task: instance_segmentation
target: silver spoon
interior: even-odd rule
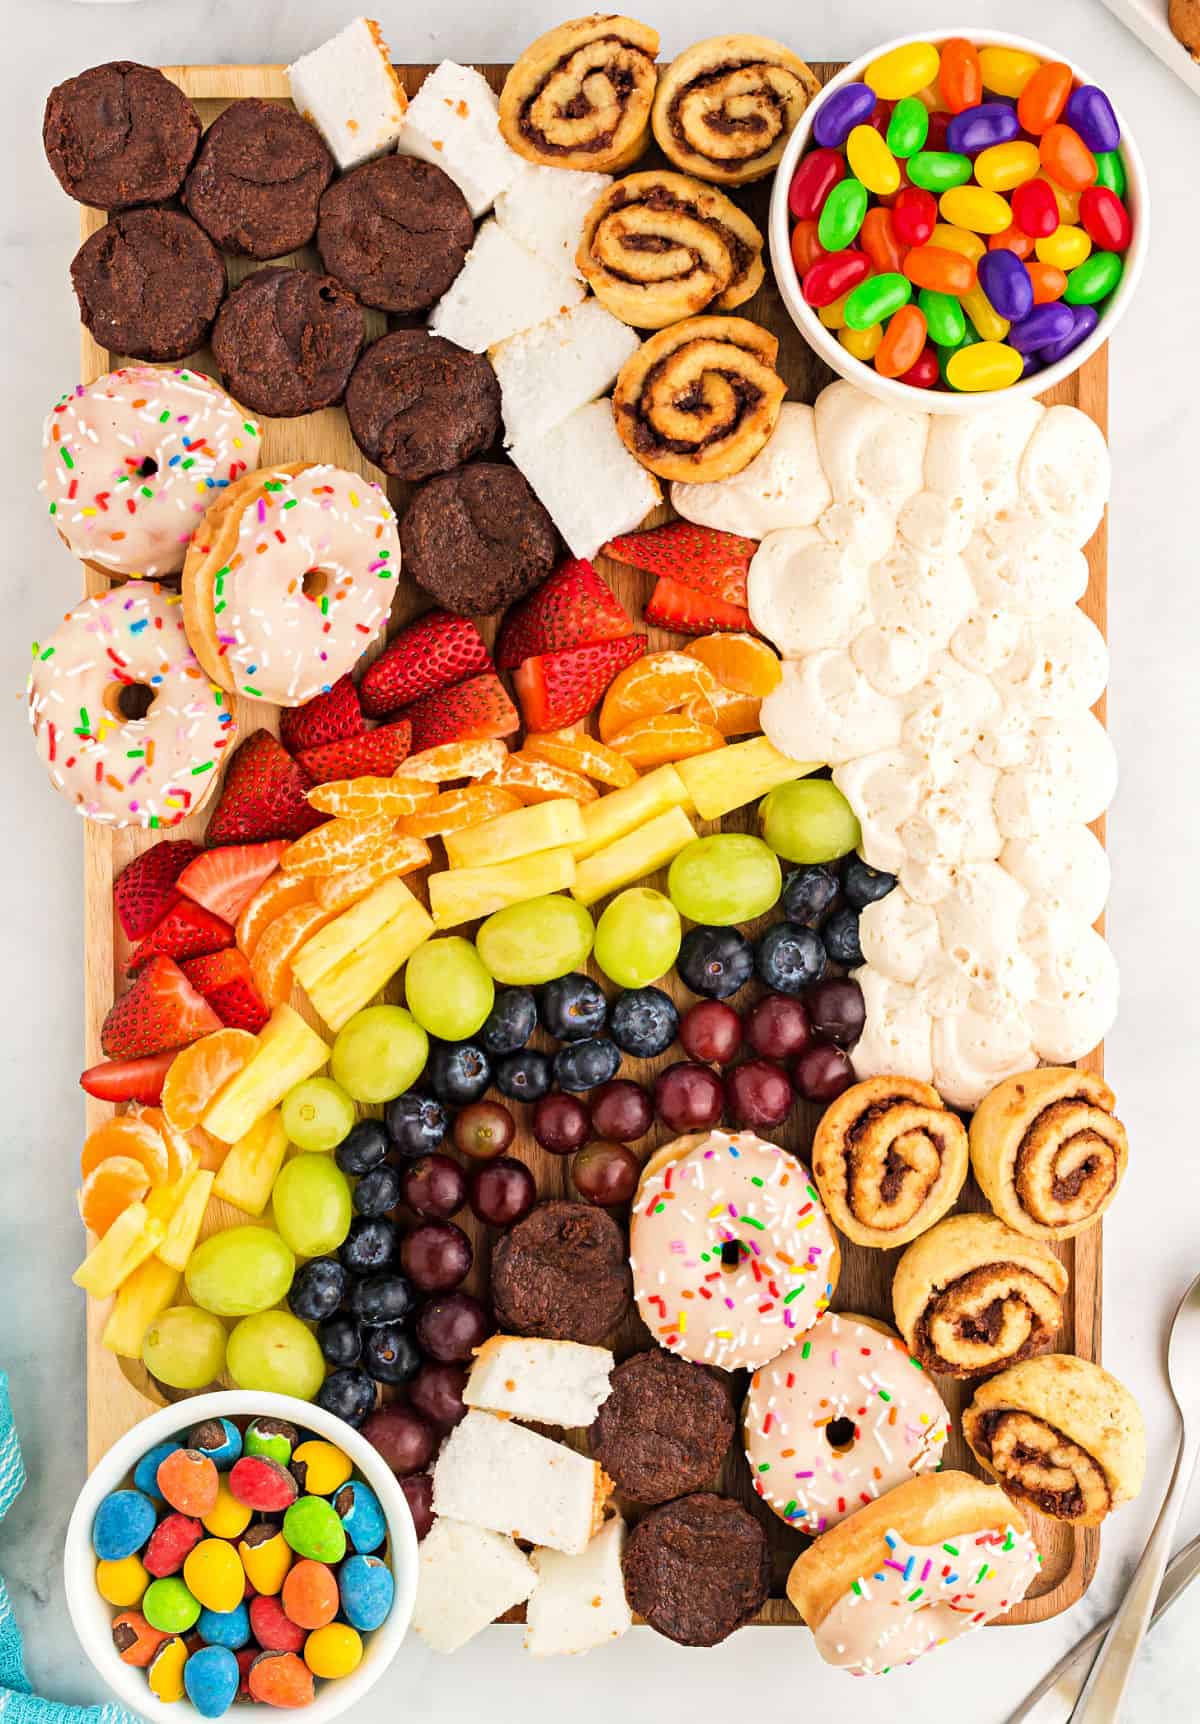
[[[1148,1542],[1125,1597],[1116,1614],[1071,1717],[1071,1724],[1116,1724],[1141,1643],[1149,1625],[1178,1520],[1200,1451],[1200,1279],[1198,1275],[1181,1300],[1170,1329],[1167,1354],[1168,1379],[1181,1421],[1178,1451],[1170,1485]]]

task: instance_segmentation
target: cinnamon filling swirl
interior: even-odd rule
[[[657,81],[658,32],[622,15],[595,15],[562,25],[538,38],[512,66],[500,98],[500,131],[512,148],[529,160],[576,169],[616,169],[629,166],[645,147]]]
[[[947,1143],[939,1116],[901,1096],[887,1096],[874,1103],[853,1121],[846,1134],[847,1202],[856,1218],[874,1228],[900,1228],[917,1217],[941,1174]]]
[[[698,77],[674,95],[667,108],[668,125],[674,138],[687,149],[722,163],[752,159],[768,150],[789,129],[788,104],[802,88],[798,79],[782,67],[726,63]]]
[[[1014,1182],[1022,1207],[1038,1223],[1052,1227],[1079,1224],[1097,1213],[1110,1199],[1121,1174],[1124,1132],[1119,1122],[1096,1106],[1086,1094],[1057,1099],[1041,1111],[1026,1130],[1015,1153]]]
[[[1026,1411],[1015,1409],[990,1409],[976,1416],[970,1436],[972,1445],[992,1468],[1007,1491],[1024,1499],[1044,1513],[1065,1520],[1100,1519],[1113,1505],[1107,1478],[1094,1457],[1052,1425]]]
[[[971,1269],[930,1298],[916,1330],[916,1355],[930,1371],[954,1375],[971,1376],[989,1373],[1045,1350],[1059,1326],[1062,1309],[1056,1292],[1029,1269],[1012,1262],[1001,1262]]]

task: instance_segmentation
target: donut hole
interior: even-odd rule
[[[157,459],[147,455],[142,461],[137,469],[137,475],[144,480],[155,476],[159,469]]]
[[[137,683],[113,683],[105,690],[104,703],[110,715],[119,722],[135,722],[146,717],[155,700],[157,691],[148,685]]]
[[[830,1421],[824,1428],[826,1441],[835,1453],[844,1453],[853,1447],[856,1438],[857,1428],[854,1420],[847,1417],[840,1417]]]
[[[319,568],[311,568],[306,570],[302,578],[301,585],[304,596],[316,604],[327,592],[330,582],[329,572]]]

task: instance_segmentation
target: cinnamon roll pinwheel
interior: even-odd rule
[[[519,155],[538,164],[569,169],[614,172],[630,166],[642,154],[649,140],[650,117],[657,79],[655,60],[659,44],[658,31],[624,15],[597,14],[556,27],[538,38],[511,67],[499,99],[499,123],[502,136]]]
[[[637,328],[660,329],[712,306],[720,311],[731,310],[752,296],[763,280],[762,237],[750,218],[720,192],[687,175],[653,169],[631,175],[608,188],[588,212],[575,262],[602,304],[617,317]]]
[[[613,390],[613,406],[618,432],[631,453],[650,471],[664,479],[697,482],[727,478],[743,470],[766,443],[774,429],[786,390],[775,368],[779,340],[763,328],[741,318],[704,316],[685,320],[652,336],[623,366]]]
[[[1044,1067],[1009,1078],[989,1093],[977,1108],[970,1127],[970,1156],[975,1176],[995,1215],[1028,1238],[1064,1240],[1076,1236],[1098,1221],[1115,1197],[1127,1165],[1128,1149],[1125,1128],[1113,1112],[1116,1097],[1102,1078],[1070,1067]]]
[[[1021,1236],[991,1215],[966,1214],[947,1217],[909,1245],[896,1267],[891,1294],[896,1321],[910,1352],[929,1372],[959,1378],[986,1376],[1050,1347],[1062,1320],[1062,1299],[1068,1287],[1068,1274],[1048,1246]]]
[[[962,1416],[963,1434],[977,1460],[993,1475],[1012,1499],[1026,1502],[1046,1515],[1082,1526],[1097,1525],[1114,1509],[1139,1494],[1145,1471],[1145,1433],[1140,1409],[1130,1392],[1111,1374],[1095,1364],[1070,1355],[1052,1354],[1018,1363],[981,1385]]]
[[[812,1170],[822,1201],[834,1225],[856,1244],[883,1249],[906,1244],[934,1225],[953,1206],[966,1178],[968,1158],[966,1129],[931,1085],[904,1077],[880,1076],[853,1085],[830,1105],[817,1127],[812,1150]]]
[[[660,77],[653,110],[653,131],[667,159],[684,171],[717,184],[738,185],[761,179],[776,167],[790,134],[821,86],[809,66],[784,46],[766,38],[748,35],[722,35],[697,43],[680,55]]]

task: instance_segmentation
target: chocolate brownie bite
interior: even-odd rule
[[[333,175],[334,160],[315,127],[289,106],[254,97],[233,101],[209,128],[186,184],[184,200],[188,210],[223,251],[262,260],[276,258],[307,244],[315,233],[321,196]]]
[[[213,352],[225,386],[237,400],[255,412],[277,417],[299,416],[336,403],[342,396],[364,340],[364,317],[358,302],[336,280],[312,271],[267,266],[248,277],[228,298],[217,320],[212,339]]]
[[[157,69],[134,62],[118,61],[96,66],[56,86],[47,98],[43,123],[43,143],[48,162],[66,193],[82,203],[112,211],[169,199],[179,191],[200,143],[201,119],[186,96]]]
[[[754,1617],[768,1596],[770,1572],[769,1549],[764,1529],[748,1511],[735,1502],[708,1492],[680,1498],[652,1511],[631,1531],[622,1561],[628,1605],[660,1633],[684,1646],[712,1646]]]
[[[402,315],[427,310],[444,293],[457,276],[474,239],[474,225],[467,202],[454,182],[437,166],[408,156],[391,154],[363,164],[330,186],[321,199],[316,242],[325,268],[367,305]]]
[[[356,366],[346,393],[346,410],[354,439],[367,457],[391,476],[416,482],[454,467],[491,446],[500,424],[500,393],[496,375],[485,356],[470,353],[419,328],[391,332],[367,348]]]
[[[225,266],[219,252],[195,222],[180,210],[132,209],[115,215],[80,247],[71,264],[71,277],[83,322],[101,347],[126,356],[157,361],[181,360],[205,344],[226,290]]]
[[[623,1495],[641,1503],[656,1504],[706,1488],[713,1481],[733,1438],[735,1421],[730,1388],[717,1373],[657,1348],[626,1359],[612,1374],[611,1390],[588,1434],[592,1453]]]
[[[492,1302],[499,1322],[512,1333],[597,1345],[608,1337],[627,1314],[631,1297],[631,1281],[624,1238],[620,1227],[606,1211],[578,1202],[554,1200],[541,1203],[499,1239],[492,1255]]]
[[[446,608],[467,615],[495,613],[517,600],[551,572],[558,543],[552,521],[522,475],[513,467],[476,462],[467,464],[430,480],[412,499],[401,522],[401,540],[405,570]]]

